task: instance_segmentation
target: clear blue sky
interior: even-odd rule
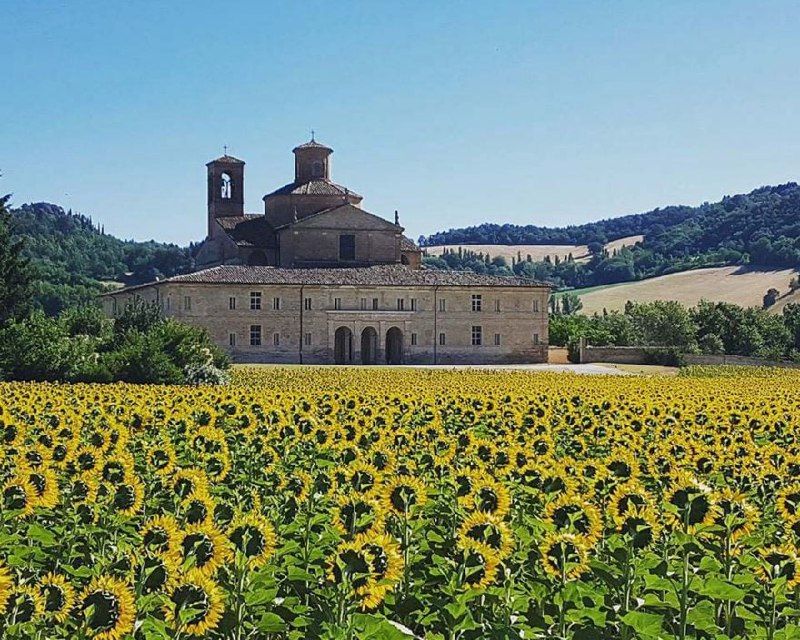
[[[221,154],[223,145],[246,162],[246,210],[262,213],[261,196],[293,179],[292,147],[308,139],[310,129],[334,149],[332,179],[364,195],[363,208],[390,219],[397,208],[410,236],[487,221],[557,225],[579,223],[679,203],[692,204],[800,177],[800,85],[798,81],[800,2],[791,1],[536,1],[408,2],[404,1],[162,2],[4,0],[0,6],[3,94],[0,100],[0,192],[13,192],[13,202],[50,201],[90,215],[117,236],[185,243],[205,236],[205,162]]]

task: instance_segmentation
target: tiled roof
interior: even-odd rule
[[[321,144],[317,142],[312,138],[312,140],[303,144],[299,145],[293,149],[293,152],[299,149],[315,148],[324,149],[332,152],[333,149],[325,145]]]
[[[413,241],[407,237],[403,235],[400,241],[400,251],[421,251],[417,245]]]
[[[244,161],[229,155],[225,154],[225,155],[219,157],[206,164],[208,165],[214,163],[239,164],[245,164]]]
[[[266,221],[265,217],[260,214],[246,214],[242,216],[235,216],[216,218],[217,222],[226,232],[229,237],[239,246],[270,247],[276,245],[274,230]]]
[[[348,195],[353,198],[361,200],[362,196],[355,192],[351,191],[344,187],[327,180],[321,179],[313,179],[303,183],[290,183],[264,196],[265,198],[276,195],[298,195],[343,196]]]
[[[431,286],[550,287],[549,284],[518,277],[507,277],[484,275],[463,271],[412,269],[402,265],[389,265],[355,268],[285,268],[254,266],[222,265],[193,273],[176,276],[163,281],[174,283],[247,284],[281,285],[286,284],[308,284],[342,286]]]

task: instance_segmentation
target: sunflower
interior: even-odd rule
[[[514,545],[513,535],[507,524],[500,518],[494,515],[480,512],[474,512],[467,517],[461,525],[458,532],[457,544],[461,549],[469,545],[471,541],[478,542],[487,546],[494,551],[499,559],[507,558],[513,549]]]
[[[178,523],[172,515],[166,514],[152,518],[146,522],[140,531],[143,547],[147,553],[153,553],[161,556],[177,554],[178,540],[179,540]]]
[[[588,570],[588,549],[590,545],[580,536],[570,533],[551,533],[545,537],[540,546],[540,550],[543,567],[546,573],[555,578],[563,581],[576,579]]]
[[[542,518],[546,522],[554,526],[558,532],[570,532],[582,536],[590,545],[602,536],[602,520],[599,509],[578,494],[570,493],[561,496],[555,500],[548,503],[544,510]]]
[[[74,604],[76,595],[74,589],[64,576],[50,572],[43,577],[39,583],[45,617],[59,623],[63,624],[68,618]]]
[[[131,557],[131,563],[138,573],[138,583],[142,589],[143,593],[149,594],[163,591],[169,583],[179,573],[179,556],[175,554],[162,554],[145,552],[145,555]]]
[[[94,504],[97,498],[98,486],[98,482],[94,473],[90,472],[84,472],[70,479],[67,485],[66,493],[68,496],[68,500],[71,505],[78,505],[86,503]]]
[[[44,612],[44,601],[40,592],[34,585],[17,585],[12,587],[10,595],[7,601],[4,615],[7,620],[12,621],[12,624],[20,624],[30,622],[41,616]]]
[[[168,600],[164,606],[164,612],[167,623],[177,632],[184,633],[190,636],[201,636],[216,629],[221,621],[224,610],[223,593],[218,584],[202,572],[196,569],[192,569],[176,580],[172,584]]]
[[[114,485],[106,485],[110,491],[109,500],[109,505],[114,513],[127,517],[133,517],[142,509],[144,501],[144,486],[141,481],[134,477],[129,480],[124,481]]]
[[[733,543],[752,534],[758,525],[759,515],[759,510],[751,504],[743,493],[727,488],[721,491],[715,492],[713,499],[714,504],[713,523],[723,528]]]
[[[427,490],[424,482],[419,477],[405,476],[396,476],[390,480],[384,483],[380,490],[383,507],[387,513],[391,513],[402,517],[408,515],[412,510],[422,508],[427,500]]]
[[[171,474],[175,468],[176,458],[174,447],[168,442],[155,443],[148,448],[146,459],[148,464],[158,476],[167,477]]]
[[[371,567],[374,575],[381,585],[385,586],[389,590],[402,578],[404,562],[400,546],[395,539],[385,533],[356,536],[355,543],[364,547],[372,555],[372,562]]]
[[[384,526],[384,514],[381,503],[375,498],[353,494],[349,495],[345,494],[335,497],[336,505],[331,511],[331,521],[334,529],[338,531],[342,536],[351,538],[359,534],[365,534],[369,532],[376,533],[382,531]]]
[[[497,576],[497,569],[500,559],[496,552],[489,546],[466,537],[459,546],[456,557],[459,568],[460,581],[463,586],[470,589],[481,589],[490,586],[495,580]]]
[[[182,567],[195,568],[201,571],[206,575],[213,575],[218,568],[231,557],[231,549],[227,538],[214,526],[210,524],[188,526],[179,537],[179,550]]]
[[[800,513],[800,483],[794,482],[782,488],[778,493],[775,499],[777,510],[781,517],[785,520],[791,519]]]
[[[35,487],[26,477],[20,476],[15,476],[4,483],[2,491],[2,506],[4,511],[20,511],[20,516],[25,517],[30,516],[35,510],[37,498],[37,491]]]
[[[654,544],[661,532],[661,526],[657,514],[653,508],[647,505],[640,506],[633,504],[629,504],[623,513],[616,512],[613,518],[616,532],[620,535],[629,539],[631,546],[635,549],[642,549]]]
[[[354,461],[341,470],[341,475],[343,482],[340,488],[345,491],[352,491],[362,495],[370,495],[378,489],[382,476],[380,471],[373,465],[367,462],[361,461]]]
[[[78,607],[84,619],[85,628],[90,636],[96,640],[120,640],[125,636],[133,631],[136,614],[133,591],[127,582],[111,576],[94,577],[80,596],[78,602]]]
[[[56,475],[52,470],[43,468],[22,470],[20,474],[26,478],[35,489],[35,496],[34,500],[35,506],[51,509],[57,505],[59,498],[58,480]]]
[[[195,468],[179,469],[173,476],[171,482],[171,487],[174,494],[181,498],[185,498],[195,492],[208,494],[208,477],[203,470]]]
[[[792,589],[800,584],[800,559],[795,548],[791,545],[785,544],[780,546],[765,547],[758,550],[757,555],[759,562],[755,569],[756,576],[762,583],[769,583],[781,578],[786,578],[786,589]]]
[[[510,510],[511,502],[510,494],[507,487],[488,475],[477,478],[473,485],[468,506],[477,511],[485,513],[490,513],[500,518],[504,517]]]
[[[342,584],[359,599],[360,606],[363,610],[372,609],[378,606],[383,600],[387,591],[387,587],[380,584],[374,570],[376,562],[375,556],[365,545],[362,539],[351,541],[345,541],[340,543],[329,563],[328,576],[329,580],[337,584]]]
[[[612,513],[612,517],[625,514],[630,506],[641,507],[652,506],[654,503],[654,498],[640,482],[634,480],[621,483],[616,486],[610,498],[610,502]]]
[[[14,587],[14,581],[11,573],[4,562],[0,560],[0,611],[5,610],[6,605]]]
[[[266,518],[255,513],[249,513],[234,520],[228,531],[228,537],[236,551],[246,557],[248,565],[253,568],[261,566],[267,562],[275,550],[277,539],[274,528]]]
[[[182,501],[181,508],[185,519],[188,524],[193,525],[207,523],[213,523],[213,517],[215,512],[216,504],[213,498],[209,495],[203,492],[194,492]]]
[[[666,521],[673,529],[682,528],[687,532],[694,532],[700,526],[713,524],[714,519],[713,498],[710,488],[700,483],[692,476],[684,472],[678,472],[666,490],[664,495],[666,503],[664,516]]]
[[[291,496],[297,504],[303,503],[307,499],[312,483],[312,478],[307,472],[298,470],[282,479],[280,488]]]

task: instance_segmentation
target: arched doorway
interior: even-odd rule
[[[403,364],[403,335],[401,330],[396,327],[392,327],[387,331],[386,338],[386,347],[385,351],[386,355],[386,363],[392,365]]]
[[[352,331],[347,327],[339,327],[335,333],[334,358],[336,364],[348,364],[352,363]]]
[[[368,365],[376,364],[377,360],[377,354],[378,338],[377,331],[372,327],[365,327],[361,334],[361,364]]]

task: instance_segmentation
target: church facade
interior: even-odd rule
[[[227,154],[207,164],[208,234],[196,257],[198,271],[109,293],[102,297],[108,315],[120,313],[125,305],[138,299],[158,304],[166,316],[205,328],[215,342],[227,350],[235,362],[330,364],[467,364],[544,362],[547,358],[549,285],[529,280],[424,269],[420,249],[405,236],[396,213],[392,222],[362,209],[362,196],[331,181],[331,149],[313,140],[295,148],[295,181],[263,196],[264,214],[244,213],[244,162]]]

